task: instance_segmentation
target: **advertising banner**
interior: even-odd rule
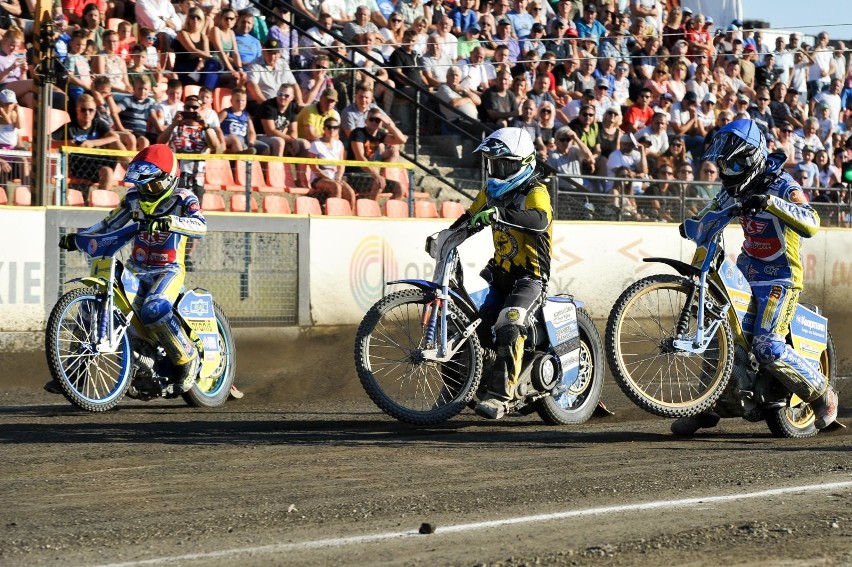
[[[44,324],[44,288],[45,214],[44,209],[38,209],[0,208],[0,258],[0,332],[41,330]]]

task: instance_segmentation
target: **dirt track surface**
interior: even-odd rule
[[[731,419],[689,441],[670,436],[667,422],[635,409],[609,379],[603,398],[616,415],[573,428],[547,428],[534,416],[487,423],[468,411],[443,426],[417,430],[394,422],[371,405],[357,383],[351,361],[351,329],[325,335],[295,336],[242,332],[238,336],[238,383],[247,396],[215,410],[194,410],[175,402],[125,402],[115,411],[97,415],[77,411],[61,397],[40,390],[48,372],[40,355],[0,355],[0,529],[0,565],[301,565],[628,565],[852,565],[852,439],[848,429],[801,441],[773,439],[764,424]],[[765,490],[845,482],[835,487],[741,499],[732,498]],[[841,398],[841,419],[852,424],[848,380]],[[646,503],[695,498],[682,506]],[[434,534],[416,534],[423,523],[431,524]],[[514,523],[473,525],[515,518]]]

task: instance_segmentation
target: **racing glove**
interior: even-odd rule
[[[69,251],[75,251],[78,249],[75,238],[77,233],[70,233],[60,237],[58,245],[60,249],[63,249]]]
[[[478,228],[491,225],[491,224],[499,219],[498,209],[495,207],[490,207],[492,208],[483,209],[476,213],[472,218],[469,224],[470,228]]]
[[[741,206],[744,213],[748,215],[753,215],[766,210],[768,206],[770,197],[768,194],[756,194],[758,195],[753,195],[744,200]]]
[[[152,219],[148,222],[147,229],[148,234],[163,232],[168,232],[170,228],[170,217],[159,217]]]

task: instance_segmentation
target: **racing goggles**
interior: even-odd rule
[[[753,153],[748,156],[737,157],[730,159],[722,159],[717,162],[721,175],[728,176],[738,176],[745,172],[758,161],[758,157],[757,153]]]
[[[486,156],[486,168],[489,177],[500,180],[505,180],[513,176],[526,166],[523,160],[517,159],[497,158],[493,158]]]

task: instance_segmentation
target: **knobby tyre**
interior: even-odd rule
[[[480,381],[482,370],[482,350],[476,332],[471,333],[451,360],[442,364],[423,358],[423,350],[435,346],[425,344],[421,322],[425,309],[432,309],[426,304],[432,301],[434,294],[418,289],[408,289],[389,294],[374,305],[366,314],[357,331],[354,356],[356,368],[361,384],[372,401],[384,412],[402,422],[417,425],[432,425],[446,421],[461,412],[472,398]],[[468,317],[454,305],[450,304],[447,319],[448,342],[459,336],[470,323]],[[436,329],[436,340],[440,335],[440,329]]]
[[[230,324],[222,308],[214,301],[214,311],[219,337],[219,347],[221,354],[219,365],[210,376],[199,377],[191,390],[181,395],[188,405],[195,407],[219,407],[227,401],[235,377],[236,361],[236,353],[235,342]]]
[[[575,425],[584,423],[590,418],[596,408],[601,395],[605,373],[604,351],[601,338],[590,316],[582,309],[577,309],[577,316],[580,335],[580,362],[579,377],[566,391],[554,396],[548,396],[537,402],[537,412],[544,422],[550,425]]]
[[[723,320],[705,352],[701,354],[687,354],[671,348],[671,341],[676,335],[677,324],[686,306],[690,310],[687,335],[694,336],[696,331],[695,305],[685,306],[692,283],[685,277],[662,274],[644,278],[627,288],[617,300],[608,318],[606,330],[606,352],[611,371],[620,389],[639,407],[658,416],[673,418],[695,415],[710,408],[723,392],[732,372],[734,357],[732,330],[727,319]]]
[[[74,405],[87,411],[100,412],[113,408],[122,400],[130,383],[132,360],[129,336],[125,333],[114,352],[97,352],[97,330],[104,303],[95,288],[77,288],[63,295],[52,310],[48,320],[45,338],[45,349],[47,360],[52,376],[59,385],[65,397]],[[113,314],[114,324],[118,324],[118,311]]]
[[[817,435],[820,431],[814,426],[815,416],[811,406],[796,396],[789,396],[786,406],[767,413],[766,418],[767,425],[774,436],[782,438],[805,438]],[[836,373],[836,352],[833,337],[829,331],[827,339],[827,345],[820,358],[820,370],[828,379],[830,386],[836,387],[837,378]]]

